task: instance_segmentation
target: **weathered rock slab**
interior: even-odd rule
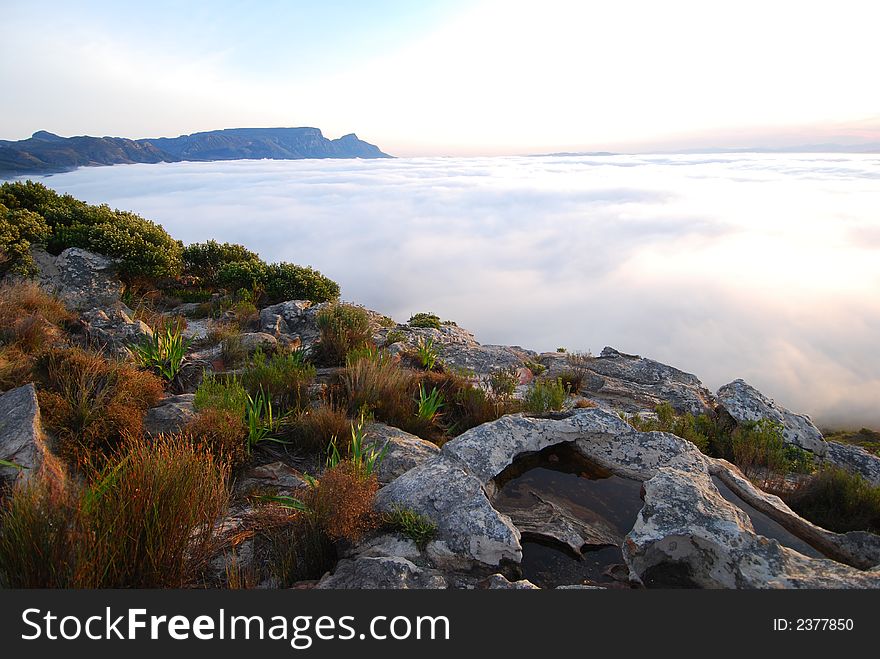
[[[319,589],[445,589],[448,583],[439,571],[421,568],[403,557],[372,557],[365,556],[354,559],[341,559],[332,573],[322,578],[315,587]]]
[[[783,437],[786,442],[811,452],[820,457],[826,455],[828,445],[808,415],[794,413],[766,396],[740,378],[719,388],[717,396],[719,401],[732,418],[739,422],[758,421],[765,418],[780,423],[783,428]]]
[[[438,454],[440,450],[435,444],[405,432],[396,428],[379,423],[372,423],[366,429],[364,444],[366,448],[371,448],[377,451],[386,451],[376,472],[380,484],[388,484],[411,469],[423,463],[430,458]]]
[[[828,463],[846,470],[850,472],[859,474],[867,480],[872,486],[880,486],[880,457],[858,446],[833,442],[826,442],[827,449],[824,460]]]
[[[57,256],[53,256],[39,248],[33,248],[32,252],[38,271],[36,278],[42,288],[57,295],[69,309],[81,311],[112,306],[120,301],[124,286],[118,277],[116,263],[113,259],[79,248],[67,248]]]
[[[27,384],[0,395],[0,459],[17,464],[21,469],[10,467],[0,467],[0,479],[26,480],[39,470],[44,461],[47,451],[40,421],[40,413],[34,384]]]
[[[144,417],[143,428],[145,433],[154,436],[161,434],[170,434],[178,431],[195,417],[194,402],[194,394],[181,394],[163,398],[159,405],[148,410]]]

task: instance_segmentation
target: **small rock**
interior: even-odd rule
[[[435,570],[421,568],[402,557],[364,557],[353,560],[347,559],[340,560],[332,574],[323,577],[315,587],[320,589],[447,589],[447,582],[441,573]]]
[[[161,434],[169,434],[177,432],[196,416],[193,403],[195,394],[181,394],[164,398],[159,405],[148,410],[145,416],[143,424],[144,432],[149,435],[154,436]]]
[[[244,492],[267,488],[276,489],[281,493],[289,493],[295,490],[306,487],[307,483],[300,472],[286,464],[280,461],[257,466],[250,469],[245,473],[239,485],[239,489]]]

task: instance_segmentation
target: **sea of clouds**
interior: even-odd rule
[[[452,158],[373,160],[236,161],[86,168],[41,179],[46,185],[88,201],[134,211],[157,222],[186,243],[213,239],[243,243],[266,258],[311,265],[342,284],[343,297],[405,321],[413,312],[432,311],[473,331],[481,342],[519,345],[538,350],[599,350],[606,345],[663,361],[698,375],[711,389],[740,376],[794,410],[810,413],[820,425],[880,425],[880,156],[724,154],[720,155]]]

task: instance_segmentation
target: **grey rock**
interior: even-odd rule
[[[385,451],[385,455],[380,462],[376,473],[380,484],[387,484],[423,462],[439,453],[440,449],[432,443],[393,427],[378,423],[372,423],[366,429],[364,444],[365,448],[373,448],[377,451]]]
[[[461,462],[442,453],[411,469],[378,492],[375,506],[381,511],[391,511],[396,505],[408,507],[437,523],[437,533],[426,549],[427,555],[438,565],[469,569],[475,564],[498,566],[502,560],[520,561],[522,553],[519,532],[508,518],[494,509],[490,503],[479,479],[467,470]]]
[[[786,442],[812,452],[819,457],[824,456],[827,451],[827,445],[821,433],[812,422],[809,416],[792,412],[768,397],[741,379],[738,379],[719,388],[717,396],[720,403],[731,417],[738,422],[757,421],[765,418],[780,423],[783,427],[783,437]]]
[[[257,332],[253,333],[242,333],[239,338],[242,347],[248,354],[252,354],[259,350],[266,352],[274,351],[277,345],[277,341],[275,337],[270,334],[263,332]]]
[[[116,263],[113,259],[78,248],[68,248],[55,258],[40,248],[32,248],[32,254],[38,269],[37,280],[41,287],[56,294],[70,309],[80,311],[94,308],[111,306],[119,302],[124,286],[118,277]]]
[[[159,405],[148,410],[144,418],[143,427],[146,434],[153,436],[161,434],[170,434],[178,431],[195,417],[194,403],[194,394],[181,394],[164,398]]]
[[[326,303],[314,304],[306,300],[292,300],[266,307],[260,311],[260,331],[276,337],[283,335],[294,335],[300,338],[302,346],[309,348],[316,344],[320,336],[316,318],[318,312],[327,305]]]
[[[486,578],[481,584],[483,588],[491,590],[540,590],[540,588],[531,582],[525,579],[512,582],[499,573],[495,573]]]
[[[367,557],[400,557],[415,562],[420,560],[421,554],[414,541],[398,533],[383,533],[364,540],[344,554],[347,558],[362,556]]]
[[[187,321],[186,326],[182,331],[182,335],[186,340],[191,342],[202,341],[207,338],[210,327],[210,321],[207,319],[191,319]]]
[[[128,354],[129,346],[140,343],[145,340],[153,337],[153,330],[141,320],[132,320],[133,311],[120,302],[108,307],[89,309],[81,314],[81,319],[90,342],[95,345],[120,355]]]
[[[733,492],[746,503],[774,520],[797,537],[806,542],[826,556],[860,569],[867,569],[880,564],[880,535],[861,531],[857,531],[840,534],[823,529],[800,517],[785,504],[779,497],[764,492],[752,484],[733,464],[721,459],[708,459],[710,473],[716,476]]]
[[[435,570],[421,568],[403,557],[370,557],[365,556],[354,559],[341,559],[332,574],[324,576],[315,586],[319,589],[446,589],[447,582],[441,573]]]
[[[645,482],[645,504],[623,546],[624,557],[633,575],[649,585],[662,586],[680,585],[710,588],[880,588],[880,571],[862,571],[831,560],[809,558],[782,546],[776,541],[757,535],[747,515],[722,497],[706,472],[684,471],[670,467],[660,467],[653,478]]]
[[[872,486],[880,486],[880,457],[873,454],[858,446],[833,442],[826,442],[825,462],[844,469],[850,472],[859,474],[867,480]]]
[[[247,492],[259,489],[275,489],[281,494],[289,494],[308,485],[301,472],[282,462],[278,461],[254,467],[245,472],[238,486],[240,492]]]
[[[586,358],[583,367],[587,375],[581,392],[598,403],[611,409],[631,413],[644,410],[652,410],[660,403],[669,402],[679,413],[688,412],[696,415],[714,409],[714,398],[696,376],[648,358],[623,353],[611,347],[605,347],[599,356]],[[567,354],[547,353],[541,356],[541,362],[547,366],[545,377],[553,378],[570,368]]]
[[[14,463],[22,468],[0,467],[0,480],[27,480],[40,469],[47,454],[47,450],[40,420],[40,413],[34,384],[27,384],[0,395],[0,459]]]
[[[565,545],[576,554],[580,554],[586,547],[619,546],[623,539],[611,524],[597,516],[589,521],[578,517],[563,504],[543,497],[535,492],[530,492],[533,501],[518,507],[502,507],[495,503],[496,509],[508,515],[524,537],[536,537]]]
[[[621,434],[633,433],[633,428],[614,414],[594,408],[578,410],[563,419],[531,418],[520,414],[504,416],[495,421],[481,425],[467,431],[444,445],[442,452],[466,464],[470,472],[479,478],[482,484],[487,484],[515,460],[517,456],[538,451],[558,443],[605,438],[611,440]]]

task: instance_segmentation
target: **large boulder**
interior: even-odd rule
[[[327,305],[326,303],[314,304],[307,300],[292,300],[272,305],[262,309],[259,316],[260,332],[272,335],[277,339],[283,336],[298,336],[303,347],[310,348],[316,344],[320,336],[316,318],[318,312]]]
[[[401,333],[403,337],[401,341],[389,347],[392,353],[415,349],[422,342],[431,342],[442,362],[448,366],[467,371],[482,377],[500,369],[522,368],[527,360],[537,358],[537,353],[515,346],[487,345],[478,343],[472,333],[455,325],[443,324],[439,329],[431,328],[414,328],[407,325],[400,325],[390,329]],[[387,336],[388,328],[377,332],[377,339],[384,340]]]
[[[436,537],[427,545],[426,554],[437,564],[452,568],[470,569],[474,564],[496,566],[505,560],[520,562],[522,554],[519,532],[507,516],[501,514],[492,507],[480,480],[459,461],[441,453],[407,472],[379,491],[375,504],[380,511],[389,512],[396,506],[406,507],[431,519],[437,526]]]
[[[719,402],[731,417],[739,423],[767,419],[782,424],[784,441],[811,452],[820,457],[824,457],[829,449],[822,434],[807,415],[794,413],[766,396],[743,380],[738,379],[719,388],[717,395]]]
[[[598,357],[579,357],[577,367],[586,373],[580,392],[604,407],[629,413],[653,409],[661,403],[669,403],[680,413],[688,412],[695,415],[711,411],[714,407],[713,397],[696,376],[648,358],[623,353],[606,346]],[[540,360],[548,367],[545,377],[553,378],[572,367],[569,355],[557,353],[545,353]]]
[[[19,467],[0,467],[0,480],[27,480],[42,467],[47,454],[47,450],[40,420],[40,413],[34,384],[27,384],[0,395],[0,459],[13,463]]]
[[[713,588],[880,588],[880,570],[862,571],[828,559],[809,558],[756,533],[748,516],[721,496],[707,471],[685,471],[671,467],[660,467],[654,477],[644,483],[645,504],[624,544],[624,556],[633,576],[649,586],[671,587],[676,586]]]
[[[57,257],[49,254],[40,248],[33,248],[31,252],[38,269],[37,279],[41,287],[56,294],[71,310],[81,311],[112,306],[120,301],[124,286],[117,274],[116,260],[76,247],[64,250]]]
[[[380,462],[376,472],[379,482],[384,485],[390,482],[439,453],[440,449],[433,443],[393,427],[378,423],[372,423],[365,430],[364,448],[379,451],[384,451],[384,456]]]
[[[826,443],[825,462],[862,476],[873,486],[880,486],[880,457],[858,446],[830,441]]]

